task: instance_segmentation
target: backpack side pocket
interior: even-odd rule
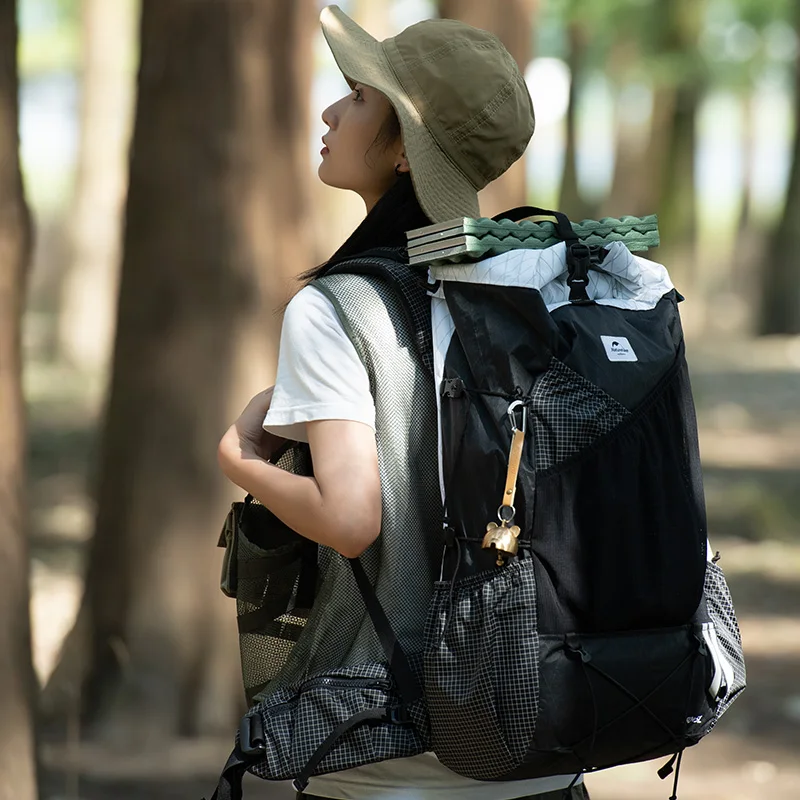
[[[715,661],[721,661],[718,667],[725,676],[727,688],[716,707],[716,722],[746,686],[746,673],[741,636],[729,589],[722,570],[717,564],[709,561],[707,565],[704,584],[704,594],[709,618],[712,625],[717,646]]]
[[[537,625],[535,581],[532,560],[517,560],[503,569],[483,572],[458,581],[437,583],[427,623],[424,662],[424,682],[431,720],[433,749],[441,762],[460,775],[480,780],[492,780],[512,770],[523,761],[536,727],[539,697],[539,636]]]

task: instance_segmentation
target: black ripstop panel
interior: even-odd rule
[[[608,435],[579,456],[537,476],[536,503],[541,512],[535,516],[532,544],[536,558],[540,629],[544,632],[575,630],[591,632],[631,630],[687,624],[701,601],[706,561],[706,522],[702,493],[695,490],[700,478],[693,408],[685,408],[689,373],[681,350],[674,365],[639,409]]]
[[[695,420],[674,295],[666,296],[651,312],[583,306],[565,312],[557,326],[536,290],[465,284],[445,286],[445,294],[456,328],[445,362],[445,378],[460,378],[467,388],[510,394],[519,386],[529,399],[528,437],[523,454],[515,501],[515,523],[522,528],[521,543],[529,543],[535,556],[542,632],[570,630],[596,632],[686,624],[693,616],[702,595],[706,529]],[[480,540],[501,501],[511,437],[507,398],[466,391],[459,396],[442,398],[443,463],[448,517],[457,535],[477,540],[449,559],[448,569],[458,561],[460,577],[492,567],[491,555],[481,551]],[[629,338],[639,360],[635,362],[610,362],[599,336],[608,325],[608,333]],[[604,384],[637,408],[631,412],[599,384]],[[628,378],[612,377],[624,371]]]
[[[597,304],[560,306],[551,313],[559,333],[555,355],[568,366],[617,400],[625,407],[632,410],[646,397],[659,379],[673,364],[682,336],[677,306],[677,295],[674,290],[662,298],[654,308],[643,311],[632,310]],[[600,337],[625,337],[636,357],[637,361],[611,361]]]
[[[447,302],[456,330],[445,359],[444,378],[459,378],[466,387],[511,394],[519,387],[528,393],[537,378],[549,368],[558,333],[537,290],[462,283],[447,283],[444,289]],[[512,430],[507,415],[509,399],[466,393],[442,400],[442,433],[443,465],[446,505],[451,524],[461,537],[482,537],[489,522],[497,520],[497,509],[501,503]],[[495,559],[490,552],[471,547],[464,549],[460,557],[460,575],[478,572],[493,566]],[[533,509],[526,501],[526,492],[519,492],[516,499],[516,523],[526,530],[530,529]],[[520,485],[533,484],[533,467],[529,447],[520,469]]]
[[[536,472],[562,462],[614,428],[629,412],[612,397],[552,356],[555,349],[567,350],[559,340],[558,332],[538,291],[522,288],[459,284],[444,287],[456,330],[445,359],[444,378],[460,378],[467,391],[442,399],[443,463],[448,517],[457,534],[472,539],[484,536],[487,523],[495,520],[502,497],[512,432],[507,412],[512,394],[519,389],[528,403],[527,441],[524,449],[515,501],[515,522],[522,530],[522,542],[530,538],[534,515],[533,492]],[[492,555],[471,547],[461,553],[462,574],[492,567]]]
[[[558,341],[559,333],[539,292],[532,289],[462,283],[447,283],[444,289],[445,297],[472,374],[478,382],[476,388],[513,393],[516,385],[528,392],[536,376],[547,368]]]
[[[490,396],[475,396],[463,391],[457,398],[442,397],[442,441],[445,502],[449,521],[459,536],[474,538],[483,536],[488,522],[497,520],[497,508],[501,503],[511,437],[511,431],[506,411],[510,401]],[[473,374],[458,337],[454,337],[447,354],[444,376],[461,379],[468,387],[480,379]],[[497,557],[479,548],[465,548],[460,557],[461,574],[489,569]],[[517,525],[524,526],[530,518],[524,492],[519,492],[515,501]],[[520,470],[520,478],[523,483],[532,479],[531,466],[524,457]]]
[[[696,743],[711,725],[714,713],[705,690],[710,678],[710,662],[702,651],[698,625],[687,625],[659,630],[617,634],[585,634],[540,637],[540,685],[539,720],[523,764],[496,779],[513,780],[582,771],[588,764],[598,768],[667,756]]]

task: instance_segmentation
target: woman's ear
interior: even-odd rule
[[[404,152],[400,152],[396,157],[395,162],[395,173],[398,174],[406,173],[410,172],[409,164]]]

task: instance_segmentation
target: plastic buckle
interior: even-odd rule
[[[291,782],[292,789],[299,795],[303,794],[308,785],[308,781],[302,781],[296,778]]]
[[[567,247],[567,259],[568,273],[567,284],[570,289],[569,302],[575,304],[587,304],[592,302],[586,292],[589,282],[588,273],[592,260],[592,251],[589,246],[579,242],[575,242]]]
[[[260,712],[249,712],[242,718],[239,729],[239,748],[244,755],[251,756],[255,756],[263,754],[266,750],[266,743],[263,726],[263,721]]]
[[[451,547],[455,546],[456,540],[456,531],[448,524],[444,524],[443,529],[444,543],[446,547]]]
[[[403,706],[399,706],[387,709],[388,713],[388,721],[393,724],[404,724],[410,722],[410,718],[406,708]]]
[[[443,379],[441,386],[441,396],[455,399],[461,397],[464,392],[464,385],[462,380],[458,378],[453,378],[449,379]]]

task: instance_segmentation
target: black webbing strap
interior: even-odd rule
[[[305,766],[292,783],[293,788],[299,793],[303,792],[307,786],[310,779],[317,767],[340,738],[346,734],[349,730],[363,723],[392,721],[392,713],[390,709],[384,708],[372,708],[357,713],[338,725],[319,746]]]
[[[265,578],[283,568],[287,567],[292,564],[297,560],[297,554],[296,550],[288,549],[282,553],[270,552],[268,557],[239,562],[237,564],[237,576],[239,580]]]
[[[522,206],[499,214],[492,218],[495,222],[506,219],[516,222],[532,216],[549,216],[555,219],[556,234],[564,241],[566,248],[566,256],[568,273],[567,284],[570,290],[569,302],[573,304],[591,304],[592,300],[588,296],[587,289],[589,281],[588,272],[592,263],[592,248],[580,242],[568,218],[561,212],[530,206]]]
[[[301,562],[295,601],[295,608],[310,609],[313,605],[316,594],[318,577],[318,543],[306,539],[303,544],[301,555]]]
[[[286,627],[295,626],[301,631],[305,624],[305,616],[300,615],[306,613],[294,610],[286,612],[286,603],[279,604],[275,603],[270,606],[264,606],[251,612],[247,612],[238,616],[237,625],[239,634],[246,634],[257,633],[268,636],[278,636],[282,639],[297,641],[297,637],[286,636]],[[298,618],[301,622],[295,622]]]
[[[501,221],[506,219],[514,222],[518,222],[533,216],[540,216],[553,217],[556,222],[555,227],[558,235],[568,246],[572,242],[577,242],[578,238],[567,216],[562,212],[542,208],[533,206],[521,206],[503,212],[493,217],[492,221]]]
[[[422,687],[413,672],[405,654],[391,627],[388,619],[377,597],[370,581],[359,559],[355,558],[350,561],[357,584],[386,656],[392,674],[397,684],[403,705],[407,708],[423,696]]]
[[[210,800],[242,800],[242,781],[248,766],[253,760],[240,752],[237,746],[230,755],[221,775],[217,786]]]

